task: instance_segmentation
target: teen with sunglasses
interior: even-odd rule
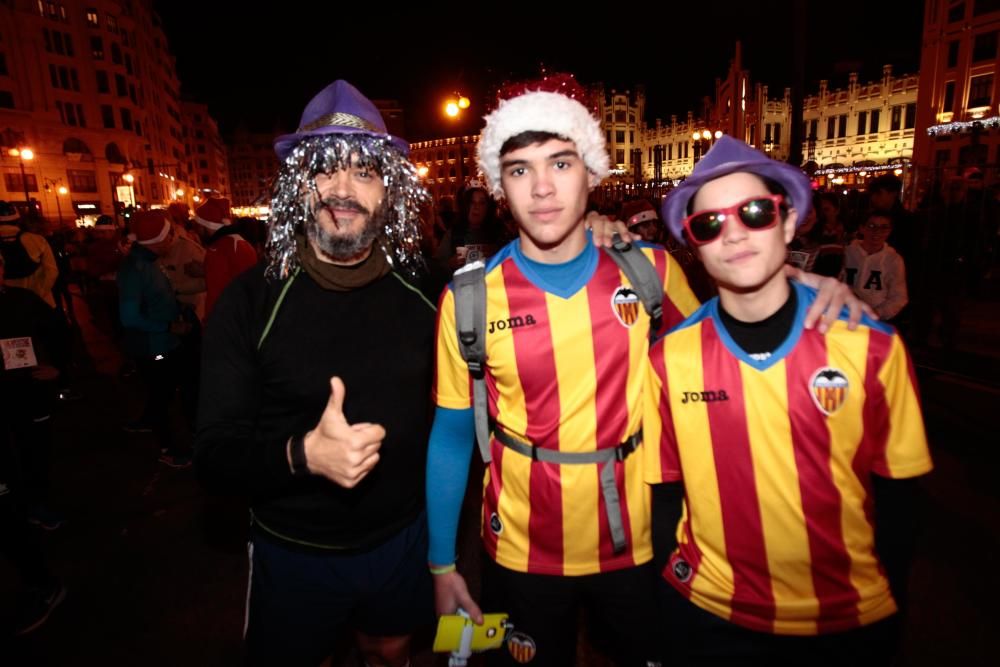
[[[928,473],[931,465],[911,364],[901,340],[893,328],[867,318],[852,332],[843,318],[834,322],[825,336],[804,327],[804,313],[817,296],[813,289],[788,281],[784,269],[786,246],[811,203],[810,183],[798,168],[772,160],[737,139],[723,137],[663,204],[663,218],[677,239],[694,247],[720,292],[651,349],[644,420],[646,480],[653,485],[653,556],[661,567],[660,595],[664,630],[679,663],[836,664],[863,656],[866,663],[888,664],[894,651],[898,628],[897,614],[906,570],[912,478]]]

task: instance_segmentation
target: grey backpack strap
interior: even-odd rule
[[[623,273],[627,276],[651,320],[649,334],[650,340],[654,339],[662,323],[663,309],[662,311],[663,289],[661,280],[654,266],[640,249],[621,239],[618,234],[613,234],[613,246],[605,249],[608,254],[616,263]]]
[[[486,325],[486,301],[485,266],[483,262],[475,261],[454,272],[453,289],[455,297],[455,321],[460,353],[467,363],[473,382],[473,402],[476,438],[484,463],[490,463],[489,421],[485,377],[486,353],[485,337]]]
[[[615,553],[621,553],[627,545],[627,538],[625,530],[620,497],[616,484],[615,463],[623,461],[638,448],[642,441],[642,429],[638,431],[614,448],[608,448],[587,452],[566,452],[538,447],[528,442],[523,442],[500,429],[496,429],[494,436],[500,444],[536,461],[547,462],[567,465],[600,463],[599,482],[602,496],[605,502],[606,516]]]

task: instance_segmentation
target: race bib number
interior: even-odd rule
[[[30,336],[21,338],[0,339],[0,349],[2,349],[4,367],[7,371],[23,368],[37,367],[38,363]]]

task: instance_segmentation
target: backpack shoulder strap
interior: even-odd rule
[[[613,246],[604,249],[628,278],[640,299],[651,320],[649,334],[650,341],[654,339],[662,323],[662,315],[663,289],[662,282],[653,264],[643,252],[632,244],[624,240],[616,233],[613,237]]]
[[[476,438],[484,463],[490,463],[488,406],[485,379],[486,349],[485,343],[486,311],[485,264],[479,260],[461,268],[454,273],[453,288],[455,296],[455,320],[459,349],[468,366],[473,382],[473,403]]]

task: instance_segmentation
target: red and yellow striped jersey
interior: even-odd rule
[[[487,320],[486,345],[489,411],[496,427],[536,446],[566,452],[585,452],[617,446],[640,428],[650,321],[626,277],[606,253],[588,245],[584,276],[569,294],[548,288],[523,257],[516,240],[493,257],[486,268]],[[481,537],[488,553],[498,564],[516,571],[556,575],[583,575],[633,566],[651,559],[648,489],[642,479],[642,456],[637,452],[615,466],[628,546],[624,552],[615,555],[599,485],[599,464],[557,464],[535,461],[491,440],[492,461],[485,474]],[[471,407],[471,379],[456,340],[453,292],[448,288],[442,294],[438,317],[435,400],[440,408],[463,409]],[[699,305],[677,263],[661,248],[643,248],[663,279],[665,328],[679,323]]]
[[[798,310],[790,337],[765,361],[750,358],[732,341],[719,319],[717,298],[706,303],[695,315],[652,347],[645,420],[647,482],[684,481],[684,511],[677,530],[678,545],[662,576],[696,605],[726,620],[758,631],[806,635],[840,631],[882,619],[897,609],[874,549],[872,474],[899,479],[923,474],[932,469],[912,367],[902,341],[890,326],[866,320],[853,333],[839,320],[825,336],[801,325],[816,292],[797,284]]]

